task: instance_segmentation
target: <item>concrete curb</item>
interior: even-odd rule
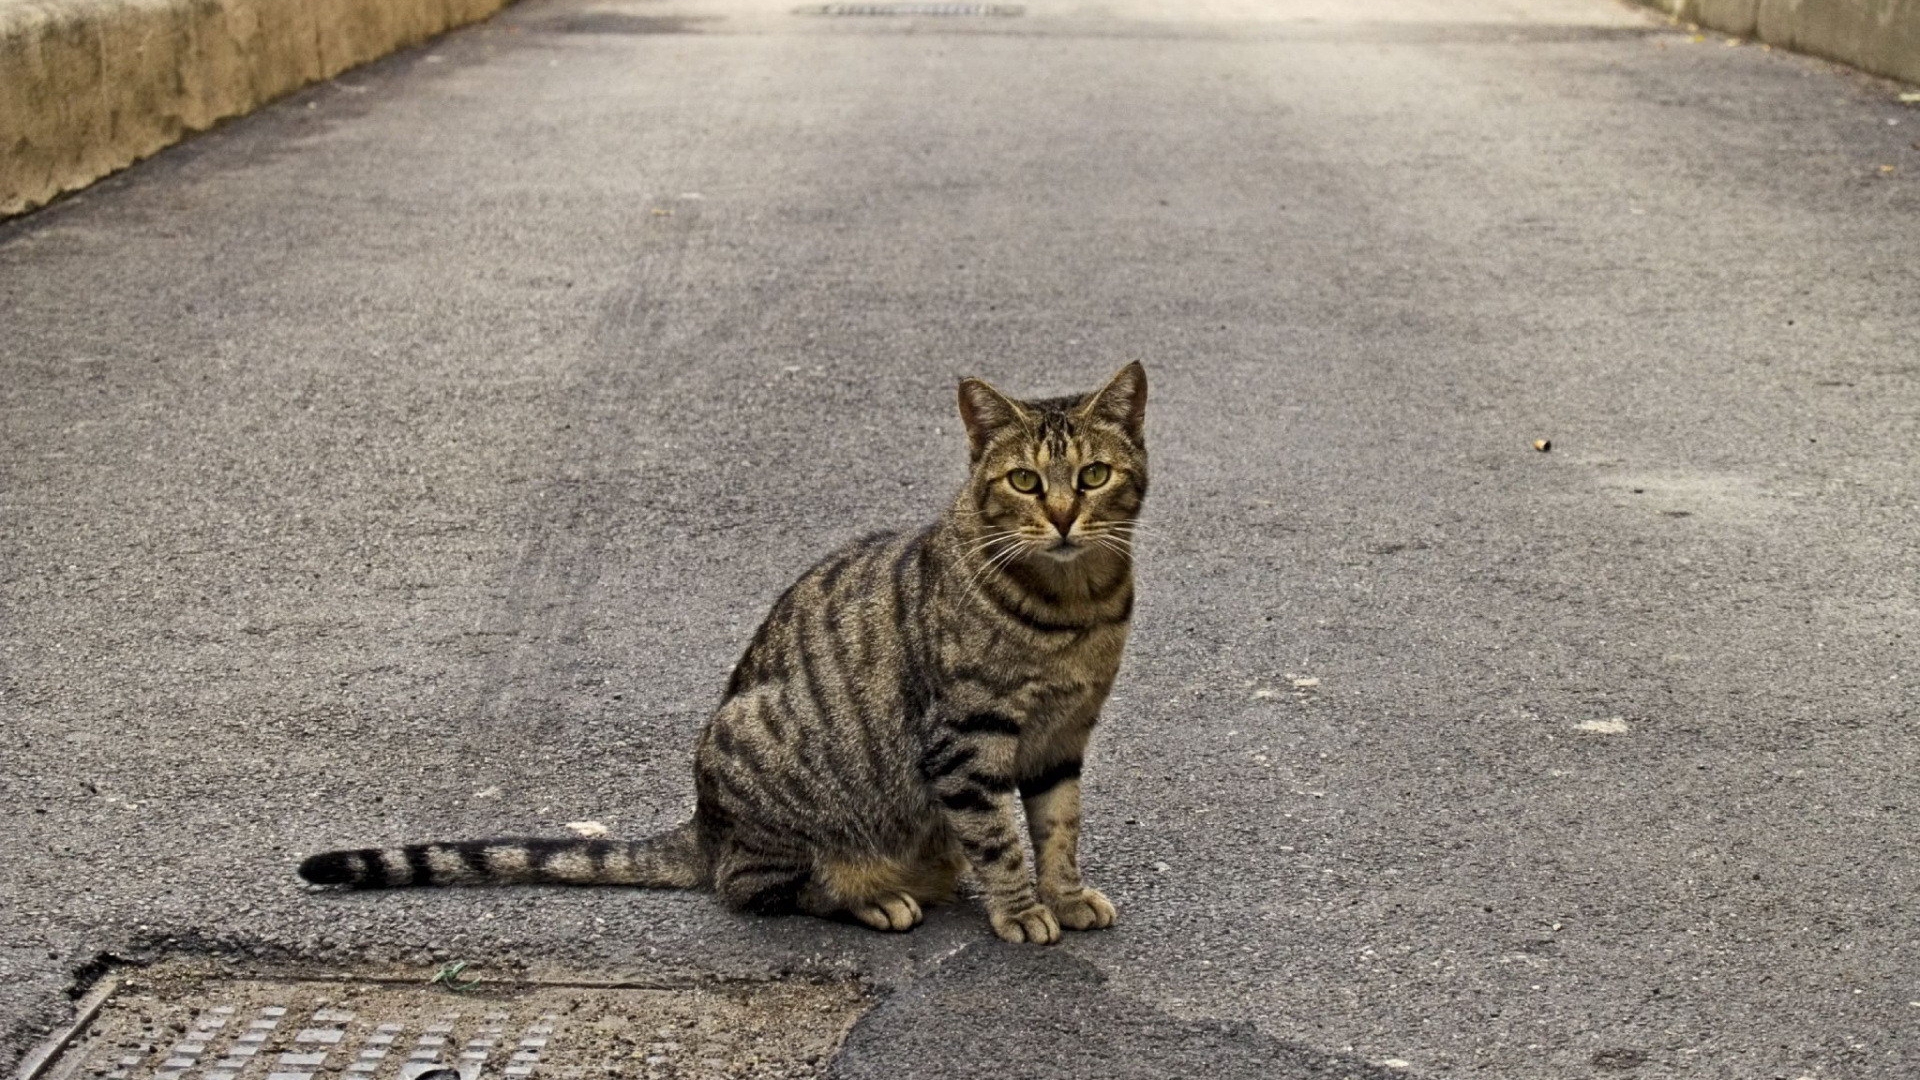
[[[1685,21],[1851,65],[1875,74],[1920,84],[1920,0],[1640,0],[1646,4]]]
[[[0,3],[0,218],[24,212],[118,170],[225,118],[243,114],[293,90],[494,13],[512,0],[5,0]]]

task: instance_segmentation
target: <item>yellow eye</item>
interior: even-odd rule
[[[1104,485],[1110,480],[1111,470],[1109,466],[1103,463],[1094,463],[1083,468],[1079,475],[1079,486],[1084,490],[1090,490],[1098,488]]]
[[[1031,494],[1039,490],[1041,483],[1041,477],[1035,472],[1025,469],[1016,469],[1007,474],[1007,481],[1018,492]]]

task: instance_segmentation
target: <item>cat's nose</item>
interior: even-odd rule
[[[1077,514],[1077,507],[1070,505],[1063,508],[1047,507],[1047,516],[1062,538],[1066,538],[1069,534]]]

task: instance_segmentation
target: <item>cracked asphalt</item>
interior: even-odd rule
[[[0,1064],[64,1021],[75,976],[105,958],[207,953],[252,963],[423,968],[457,957],[496,971],[863,978],[880,997],[832,1066],[839,1075],[1907,1078],[1920,1071],[1916,638],[1920,633],[1920,305],[1915,305],[1920,116],[1887,85],[1808,58],[1693,34],[1607,0],[1034,1],[1010,18],[822,18],[760,0],[527,0],[491,22],[317,86],[0,229]],[[362,895],[309,893],[291,873],[300,855],[340,844],[538,832],[589,819],[637,835],[688,813],[690,742],[763,608],[807,562],[847,537],[933,515],[965,467],[951,386],[966,373],[1034,394],[1088,387],[1131,358],[1149,365],[1155,478],[1133,647],[1088,766],[1087,866],[1123,922],[1045,953],[1000,944],[965,906],[899,938],[815,921],[736,918],[699,895],[529,889]]]

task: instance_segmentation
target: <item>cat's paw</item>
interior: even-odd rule
[[[1057,943],[1061,936],[1060,925],[1053,912],[1046,907],[1037,903],[1011,912],[990,914],[990,922],[997,935],[1007,941],[1017,943],[1027,942],[1046,945]]]
[[[1060,925],[1067,929],[1077,931],[1110,928],[1116,921],[1116,909],[1104,894],[1092,887],[1083,887],[1073,891],[1046,898],[1046,902]]]
[[[875,899],[869,903],[857,905],[849,909],[854,918],[869,927],[879,931],[902,932],[912,929],[923,920],[923,912],[917,900],[903,892]]]

